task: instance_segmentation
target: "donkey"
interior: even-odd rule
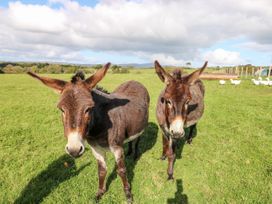
[[[184,128],[189,128],[189,136],[187,140],[189,144],[192,142],[193,133],[196,129],[196,125],[198,121],[201,117],[204,111],[204,95],[205,89],[203,83],[199,79],[200,75],[207,66],[207,61],[201,69],[183,77],[180,70],[175,70],[171,75],[164,70],[161,66],[158,61],[155,61],[155,69],[157,74],[162,82],[166,83],[166,86],[159,96],[157,103],[156,112],[157,120],[162,131],[163,141],[163,151],[161,159],[164,160],[168,156],[168,180],[173,179],[173,169],[175,158],[175,152],[177,143],[177,139],[185,137],[185,132]]]
[[[97,84],[105,75],[111,63],[107,63],[104,67],[100,69],[93,75],[86,79],[83,73],[78,73],[72,78],[71,82],[39,76],[31,72],[28,72],[29,75],[39,80],[47,86],[55,90],[60,93],[60,99],[57,106],[62,113],[62,119],[64,127],[64,134],[68,141],[65,147],[66,152],[73,157],[78,157],[82,155],[84,151],[84,142],[86,139],[91,148],[93,154],[97,161],[98,165],[99,188],[96,197],[97,202],[106,191],[105,180],[107,169],[105,159],[107,150],[111,151],[114,155],[117,166],[117,172],[122,181],[124,190],[128,203],[132,202],[132,196],[130,186],[126,174],[126,169],[125,165],[123,144],[132,140],[135,144],[136,148],[139,141],[139,137],[143,132],[148,123],[148,111],[150,98],[148,92],[144,86],[138,82],[134,81],[129,81],[122,84],[109,95],[95,88]]]

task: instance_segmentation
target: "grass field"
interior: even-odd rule
[[[272,87],[255,86],[244,80],[240,86],[219,86],[217,81],[206,81],[205,113],[198,125],[198,135],[194,138],[192,146],[187,144],[179,148],[178,157],[175,164],[174,181],[167,181],[167,161],[158,160],[161,155],[161,133],[156,124],[155,113],[155,107],[158,95],[163,86],[152,70],[141,70],[141,74],[132,73],[128,74],[107,74],[100,84],[111,91],[124,81],[131,79],[138,80],[144,84],[149,91],[151,98],[149,126],[140,143],[140,150],[142,155],[138,162],[134,163],[131,158],[126,158],[126,163],[135,203],[154,203],[158,204],[173,203],[272,203]],[[26,75],[0,75],[0,203],[93,203],[95,194],[98,186],[97,165],[89,147],[81,158],[74,160],[65,154],[64,148],[66,143],[63,133],[63,128],[60,117],[60,113],[56,106],[58,99],[58,95],[35,80]],[[100,203],[125,203],[125,199],[120,178],[116,176],[114,169],[114,157],[108,152],[107,157],[108,171],[107,182],[108,190],[102,199]],[[50,75],[57,78],[69,79],[72,75]],[[69,167],[64,166],[65,162],[69,163]]]

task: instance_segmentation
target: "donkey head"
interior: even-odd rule
[[[159,77],[166,85],[165,91],[163,95],[159,100],[164,105],[164,109],[166,121],[166,126],[170,133],[173,138],[180,138],[185,135],[184,126],[186,122],[188,113],[188,105],[192,98],[190,91],[190,86],[195,84],[195,83],[199,78],[200,75],[207,66],[207,62],[206,61],[202,68],[186,76],[182,76],[179,70],[175,70],[172,76],[164,70],[161,66],[158,61],[155,61],[155,68],[156,72]]]
[[[93,75],[85,80],[84,74],[81,72],[77,73],[72,79],[71,82],[39,76],[29,71],[28,74],[37,79],[41,81],[42,83],[60,93],[60,98],[59,102],[57,106],[62,113],[62,119],[64,127],[64,134],[68,141],[65,149],[68,154],[74,157],[78,157],[82,155],[85,149],[84,145],[84,141],[87,133],[89,124],[91,123],[92,117],[92,111],[95,104],[91,94],[91,89],[93,89],[96,85],[105,75],[110,65],[108,62],[104,67],[100,69]]]

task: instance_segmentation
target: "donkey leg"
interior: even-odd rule
[[[132,203],[133,200],[131,190],[130,185],[127,178],[126,171],[124,155],[124,152],[122,147],[113,147],[115,148],[110,148],[114,155],[117,165],[117,172],[120,177],[122,181],[124,190],[127,200],[128,203]]]
[[[166,137],[162,134],[162,140],[163,146],[163,150],[161,158],[161,160],[165,160],[167,156],[167,151],[169,148],[169,142]]]
[[[131,156],[131,155],[133,152],[133,146],[132,142],[134,141],[130,141],[129,143],[128,141],[128,150],[126,156]]]
[[[105,179],[107,172],[107,168],[105,160],[106,155],[104,151],[98,147],[96,146],[91,146],[91,149],[93,154],[97,160],[98,164],[98,171],[99,185],[98,190],[96,195],[96,199],[97,201],[100,200],[103,195],[106,191],[105,183]]]
[[[175,155],[176,157],[175,152],[175,148],[176,144],[173,144],[170,140],[169,145],[169,147],[167,152],[168,160],[168,171],[167,169],[168,176],[168,180],[172,180],[174,179],[173,174],[174,169]]]
[[[192,142],[194,132],[196,128],[196,124],[195,124],[191,126],[189,131],[189,135],[187,141],[188,144],[191,144]]]
[[[132,142],[136,143],[134,145],[134,155],[133,158],[135,162],[139,157],[139,147],[140,137],[139,137],[135,139],[136,140]]]

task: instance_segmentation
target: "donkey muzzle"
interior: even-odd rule
[[[185,133],[185,132],[181,133],[175,133],[171,134],[172,138],[175,139],[179,139],[184,137]]]
[[[170,124],[170,128],[169,128],[171,136],[172,136],[172,138],[176,139],[181,138],[185,135],[184,126],[184,124],[182,120],[181,119],[177,119],[175,120]]]
[[[68,142],[65,148],[65,150],[67,153],[68,154],[75,158],[80,156],[84,153],[85,149],[83,142],[81,138],[83,138],[77,132],[73,132],[68,135]]]
[[[68,147],[70,146],[66,145],[65,149],[68,154],[75,158],[80,157],[83,153],[85,149],[83,145],[80,146],[76,148],[72,147],[74,148],[70,148]]]

